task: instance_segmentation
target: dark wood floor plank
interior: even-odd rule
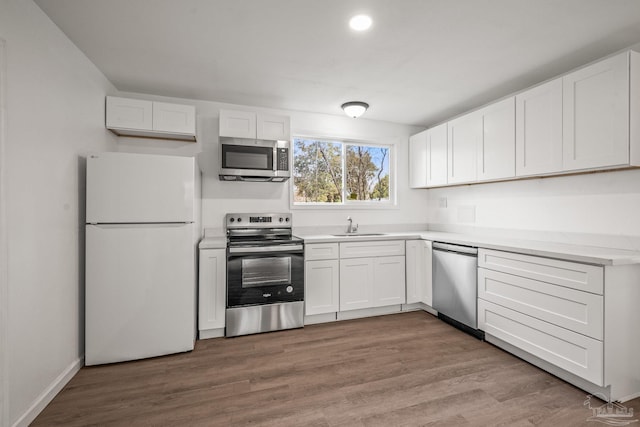
[[[582,406],[586,393],[491,345],[468,336],[424,312],[407,313],[309,326],[299,329],[249,336],[198,341],[193,352],[118,364],[83,368],[34,422],[32,426],[279,426],[348,427],[369,426],[542,426],[547,425],[586,426],[590,411]],[[627,404],[640,413],[640,398]]]

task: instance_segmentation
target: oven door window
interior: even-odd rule
[[[256,258],[242,259],[242,288],[248,288],[265,286],[286,285],[291,283],[291,257],[267,257],[265,258]]]
[[[226,169],[238,169],[261,170],[273,170],[273,153],[274,151],[272,147],[265,147],[222,144],[222,167]]]

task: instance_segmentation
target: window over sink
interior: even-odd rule
[[[392,165],[393,146],[380,144],[334,139],[322,139],[306,137],[293,137],[293,168],[292,205],[297,206],[350,206],[374,207],[393,206],[394,196]]]

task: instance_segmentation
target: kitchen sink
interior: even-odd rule
[[[376,236],[382,236],[386,234],[387,233],[359,233],[354,233],[334,234],[331,236],[340,237],[357,237]]]

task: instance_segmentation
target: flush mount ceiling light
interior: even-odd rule
[[[369,107],[368,103],[356,101],[349,102],[345,103],[340,106],[349,117],[356,118],[362,115]]]
[[[350,19],[349,24],[352,29],[356,31],[364,31],[370,28],[372,24],[372,19],[367,15],[356,15]]]

